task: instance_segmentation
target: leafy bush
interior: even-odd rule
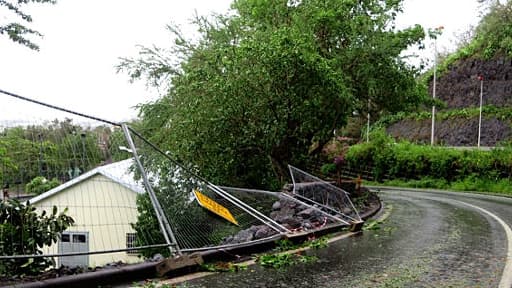
[[[59,214],[55,206],[49,215],[45,210],[40,214],[36,212],[36,208],[28,203],[24,204],[15,199],[8,199],[10,200],[0,202],[0,255],[41,255],[43,246],[48,246],[56,243],[61,232],[65,230],[70,226],[74,224],[74,220],[65,214],[67,209]],[[18,259],[6,259],[0,260],[0,275],[34,275],[40,273],[50,266],[55,264],[53,258],[43,257],[38,258]]]
[[[323,175],[328,175],[336,172],[336,164],[332,163],[330,163],[322,165],[321,170],[321,171]]]
[[[50,181],[46,179],[46,178],[42,176],[38,176],[33,179],[28,183],[26,184],[25,188],[27,193],[35,194],[38,195],[50,190],[60,185],[61,184],[58,179],[54,178]]]
[[[409,187],[428,188],[445,188],[454,186],[456,190],[475,190],[490,189],[488,183],[495,182],[493,190],[498,189],[496,183],[500,183],[501,186],[506,186],[512,176],[512,147],[506,146],[492,151],[472,150],[459,150],[442,147],[435,147],[423,145],[416,145],[406,141],[396,142],[388,136],[379,134],[372,142],[355,145],[348,150],[346,157],[349,168],[353,170],[362,170],[367,166],[371,167],[374,178],[378,181],[393,179],[405,180],[409,182]]]

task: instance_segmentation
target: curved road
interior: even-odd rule
[[[512,279],[511,249],[512,199],[507,198],[461,193],[414,191],[387,189],[379,192],[387,207],[392,207],[392,212],[385,222],[377,226],[377,230],[366,231],[360,236],[348,238],[331,244],[326,249],[310,250],[308,254],[318,256],[319,260],[313,263],[299,264],[280,270],[264,268],[256,265],[237,273],[223,273],[194,280],[184,283],[182,287],[374,287],[510,287]]]

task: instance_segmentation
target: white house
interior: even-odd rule
[[[121,249],[132,247],[135,236],[135,232],[130,224],[136,222],[137,218],[136,196],[141,193],[145,193],[142,183],[135,181],[133,175],[130,170],[133,160],[129,159],[96,168],[51,190],[31,199],[30,201],[39,211],[46,210],[49,214],[55,205],[60,213],[65,208],[69,209],[66,214],[74,218],[75,224],[62,233],[61,238],[57,244],[47,248],[46,253],[90,252]],[[141,260],[134,251],[128,252],[124,251],[112,253],[61,257],[57,259],[57,265],[80,266],[101,266],[111,262],[122,261],[126,263],[140,262]]]

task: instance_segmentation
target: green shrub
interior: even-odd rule
[[[38,195],[50,190],[60,185],[61,184],[58,179],[54,178],[51,180],[47,180],[45,177],[41,176],[37,176],[28,183],[26,184],[25,188],[27,193],[29,193]]]
[[[336,165],[333,163],[328,163],[321,166],[321,173],[324,175],[328,175],[336,172]]]
[[[498,192],[507,191],[510,183],[508,178],[512,176],[512,145],[490,151],[474,150],[459,150],[442,147],[434,147],[427,145],[417,145],[406,141],[396,142],[381,135],[372,142],[355,145],[349,148],[346,155],[347,164],[354,170],[363,169],[367,166],[372,167],[373,176],[377,181],[392,180],[385,183],[402,186],[424,188],[437,188],[441,189],[448,188],[465,191],[469,190]]]
[[[65,214],[67,209],[59,214],[55,205],[49,214],[44,210],[41,214],[36,211],[36,208],[28,203],[24,204],[15,199],[8,199],[10,200],[0,202],[0,255],[43,255],[42,248],[56,243],[61,232],[65,230],[74,223],[73,219]],[[4,259],[0,260],[0,274],[10,276],[37,275],[49,267],[55,264],[53,258],[42,257],[37,258],[19,259]]]

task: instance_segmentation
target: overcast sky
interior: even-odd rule
[[[230,0],[189,0],[183,1],[165,0],[59,0],[56,5],[32,5],[25,10],[34,18],[32,27],[44,34],[44,38],[35,39],[41,50],[37,52],[7,40],[4,36],[0,37],[0,89],[113,121],[123,121],[135,118],[136,112],[132,107],[139,103],[157,98],[157,91],[146,90],[144,82],[130,83],[126,74],[117,74],[114,66],[119,63],[119,57],[134,57],[138,51],[136,45],[169,47],[170,37],[165,28],[166,24],[173,22],[187,25],[195,10],[201,15],[217,12],[226,12],[229,8]],[[439,50],[450,49],[454,33],[466,30],[478,21],[478,5],[476,0],[404,0],[404,14],[399,17],[397,24],[401,27],[420,24],[426,28],[445,26],[445,32],[438,41]],[[12,104],[18,102],[0,94],[0,119],[21,119],[25,113],[44,115],[40,110]],[[4,23],[9,12],[3,6],[0,12],[0,23]],[[422,57],[433,58],[433,47],[429,45],[427,50]],[[57,114],[45,114],[42,118],[55,116]]]

